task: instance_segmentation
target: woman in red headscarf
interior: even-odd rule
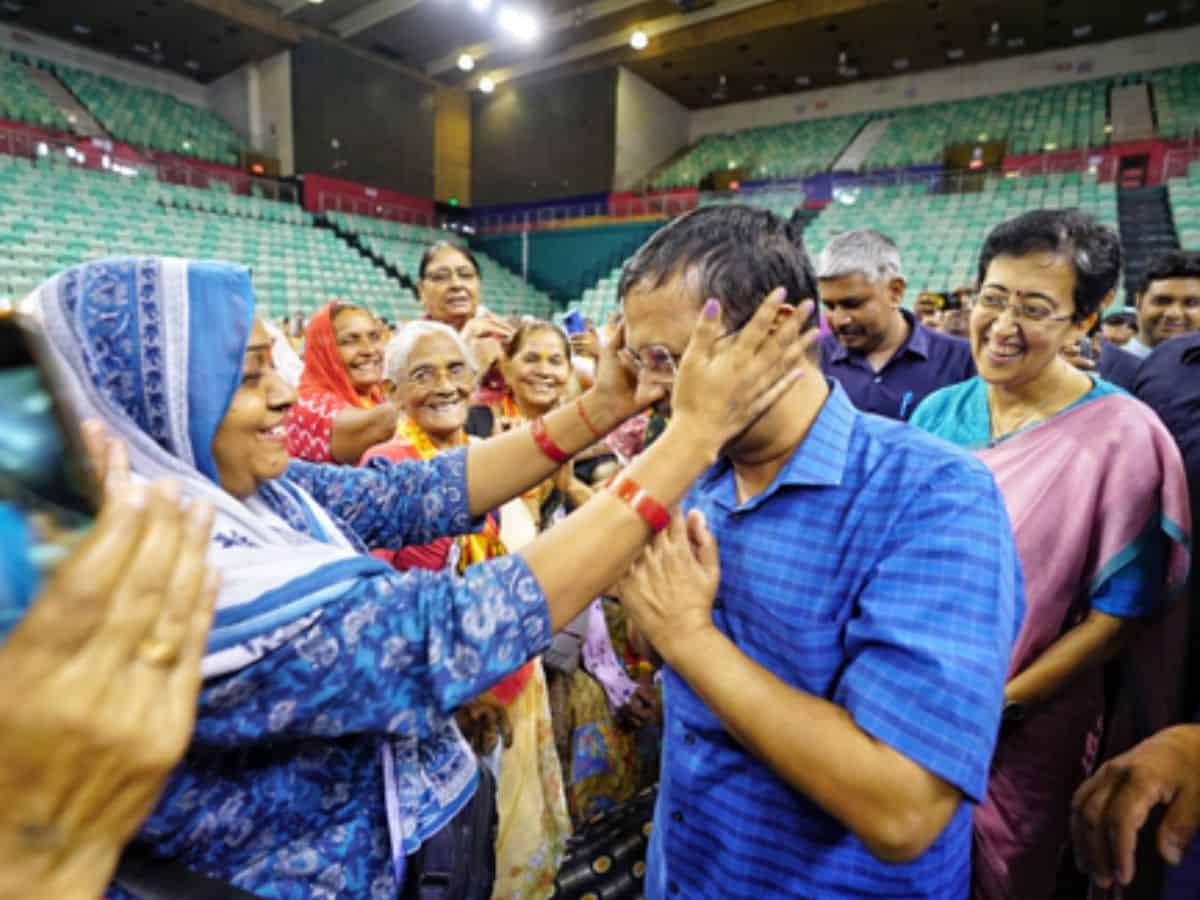
[[[382,347],[386,338],[378,321],[368,312],[356,306],[335,301],[322,308],[310,319],[305,336],[304,367],[298,388],[299,400],[291,409],[287,423],[289,456],[319,463],[356,464],[367,449],[392,437],[397,425],[398,411],[392,403],[386,401],[382,389]]]

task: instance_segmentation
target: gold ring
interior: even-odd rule
[[[167,667],[174,665],[178,659],[179,649],[173,642],[155,638],[146,638],[139,642],[137,653],[140,659],[149,665]]]

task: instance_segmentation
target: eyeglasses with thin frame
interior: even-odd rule
[[[469,365],[465,362],[454,362],[444,367],[422,366],[406,376],[406,380],[423,389],[431,388],[437,384],[443,371],[451,383],[457,386],[469,386],[474,382],[475,374]]]
[[[620,350],[618,356],[622,363],[633,373],[640,375],[644,372],[649,379],[657,383],[665,384],[674,382],[678,371],[678,363],[674,354],[666,346],[654,344],[645,347],[638,353],[627,347]]]
[[[452,269],[435,269],[426,273],[424,278],[432,283],[440,285],[447,284],[456,277],[458,281],[470,283],[478,280],[478,273],[471,267],[461,267],[456,270]]]
[[[993,289],[985,289],[976,296],[975,305],[993,315],[997,318],[1007,310],[1011,312],[1014,321],[1037,325],[1053,322],[1072,320],[1073,314],[1055,315],[1054,308],[1049,302],[1038,297],[1023,298],[1020,293],[1011,294]]]

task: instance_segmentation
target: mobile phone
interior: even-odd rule
[[[78,426],[66,402],[52,359],[37,323],[16,313],[0,314],[0,502],[14,505],[26,518],[34,534],[33,561],[41,568],[50,569],[78,543],[94,520],[99,495]]]
[[[583,333],[587,331],[587,327],[582,315],[578,310],[570,310],[562,316],[562,320],[565,331],[570,335]]]

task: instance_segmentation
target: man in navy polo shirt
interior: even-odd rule
[[[644,887],[648,899],[883,898],[962,900],[969,894],[972,804],[983,798],[1003,704],[1004,677],[1023,610],[1023,583],[1003,499],[988,469],[971,455],[905,425],[857,412],[840,386],[823,377],[815,364],[754,423],[731,442],[684,502],[690,518],[664,531],[616,590],[638,630],[663,655],[665,727],[662,772]],[[626,347],[640,376],[669,383],[703,302],[716,297],[726,331],[740,330],[769,293],[782,287],[793,305],[816,295],[816,277],[801,244],[783,221],[765,210],[733,205],[701,208],[662,228],[626,266],[621,282]],[[784,307],[776,327],[814,328]]]
[[[859,410],[906,421],[921,401],[935,390],[966,380],[976,374],[968,342],[932,330],[918,323],[911,313],[901,308],[906,288],[898,248],[889,238],[869,228],[840,234],[829,242],[819,258],[820,299],[831,333],[823,338],[823,368],[826,375],[838,381]]]

